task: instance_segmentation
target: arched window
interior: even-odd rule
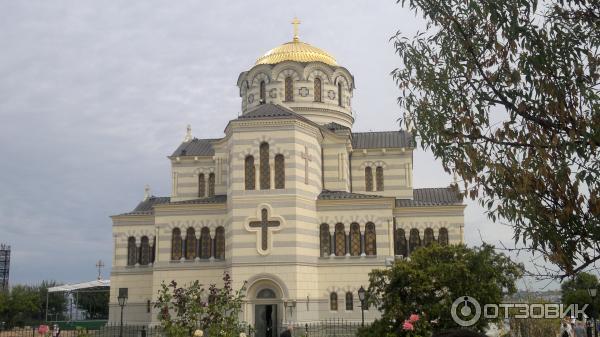
[[[327,257],[331,255],[331,246],[329,229],[329,225],[325,223],[324,223],[320,225],[320,244],[321,256],[323,257]]]
[[[153,243],[151,251],[151,262],[153,263],[155,262],[156,254],[156,237],[153,238]]]
[[[208,227],[204,227],[201,229],[200,242],[200,258],[205,259],[207,259],[211,257],[211,242],[210,231]]]
[[[314,101],[317,102],[321,102],[322,100],[322,84],[321,79],[317,77],[317,78],[314,79]]]
[[[440,245],[445,246],[446,246],[449,244],[449,240],[448,229],[443,227],[439,229],[438,240]]]
[[[137,262],[137,253],[136,240],[134,236],[128,238],[127,252],[127,264],[128,266],[132,266],[136,264]]]
[[[374,256],[377,254],[376,241],[376,237],[375,224],[371,222],[366,223],[365,234],[365,252],[367,256]]]
[[[339,223],[335,225],[335,255],[338,256],[343,256],[346,254],[346,250],[345,241],[346,241],[344,224],[340,223]]]
[[[205,175],[202,173],[200,173],[198,177],[198,197],[205,197],[206,193],[206,188]]]
[[[372,168],[368,166],[366,167],[365,168],[365,187],[366,191],[373,191],[373,179]]]
[[[259,157],[260,155],[260,189],[270,189],[270,178],[269,155],[269,143],[263,142],[260,146]]]
[[[196,252],[197,244],[197,240],[195,234],[195,230],[193,227],[189,227],[186,232],[185,247],[186,245],[185,253],[185,257],[187,260],[191,260],[195,258],[197,255],[197,250]]]
[[[330,310],[333,311],[337,311],[338,309],[338,300],[337,293],[333,292],[330,295]]]
[[[286,77],[285,80],[285,101],[293,101],[293,81],[292,77]]]
[[[259,299],[272,299],[277,298],[276,294],[275,293],[272,289],[266,288],[265,289],[261,289],[257,294],[256,297]]]
[[[182,241],[181,232],[179,228],[174,228],[172,232],[172,240],[171,255],[171,259],[174,260],[180,260],[182,256],[182,247],[183,243]]]
[[[342,96],[342,85],[341,81],[338,81],[338,104],[340,107],[343,106],[342,102],[343,97]]]
[[[384,182],[383,171],[383,167],[379,166],[376,169],[376,187],[377,191],[383,191],[384,189]]]
[[[279,154],[275,156],[275,162],[274,166],[275,174],[275,188],[277,189],[281,189],[285,188],[285,162],[283,154]]]
[[[150,263],[151,259],[151,254],[150,250],[149,239],[146,235],[141,238],[140,249],[140,265],[147,265]]]
[[[429,228],[427,228],[424,230],[424,234],[423,245],[427,247],[432,245],[431,244],[433,243],[434,239],[434,234],[433,229]]]
[[[225,257],[225,234],[224,227],[220,226],[221,227],[217,227],[215,235],[215,247],[216,249],[215,254],[215,258],[218,259],[224,259]]]
[[[353,256],[360,256],[361,252],[361,240],[360,225],[357,223],[352,223],[350,226],[350,255]]]
[[[395,233],[396,234],[395,241],[395,255],[402,256],[406,257],[408,255],[407,252],[407,242],[405,232],[402,228],[398,228]]]
[[[260,98],[260,103],[266,103],[266,84],[264,80],[260,82],[260,88],[259,92]]]
[[[409,241],[409,254],[410,254],[415,250],[421,246],[421,242],[420,235],[418,229],[414,228],[410,230]]]
[[[245,189],[248,190],[254,190],[255,188],[256,177],[255,176],[254,157],[249,155],[245,159]]]
[[[208,197],[213,197],[215,194],[215,175],[214,173],[210,173],[209,175],[208,184]]]
[[[347,311],[353,311],[353,293],[351,292],[346,292],[345,297],[345,306]]]

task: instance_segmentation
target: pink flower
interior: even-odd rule
[[[402,328],[404,329],[402,330],[407,330],[411,331],[414,330],[414,326],[413,325],[410,321],[406,320],[403,324]]]
[[[412,323],[414,323],[418,321],[419,319],[419,315],[415,314],[411,314],[413,315],[410,315],[409,320]]]
[[[49,329],[48,325],[40,325],[38,329],[38,333],[42,335],[46,335],[44,334],[48,333]]]

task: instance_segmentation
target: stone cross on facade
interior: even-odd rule
[[[250,227],[255,228],[261,228],[261,246],[263,251],[266,251],[268,248],[268,232],[270,227],[278,227],[281,223],[278,221],[268,221],[268,212],[266,208],[261,209],[261,221],[251,221],[249,224]]]
[[[309,147],[305,146],[305,150],[302,154],[301,152],[301,156],[305,161],[305,184],[309,184],[308,174],[309,172],[309,162],[312,161],[312,158],[308,152],[308,148]]]

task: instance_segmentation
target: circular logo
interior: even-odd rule
[[[481,316],[481,307],[477,300],[469,296],[464,296],[456,299],[453,303],[451,309],[451,315],[455,323],[460,325],[466,327],[474,325],[478,321]]]

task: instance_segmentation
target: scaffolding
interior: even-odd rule
[[[9,283],[10,256],[11,248],[9,245],[4,244],[0,244],[0,291],[8,291]]]

